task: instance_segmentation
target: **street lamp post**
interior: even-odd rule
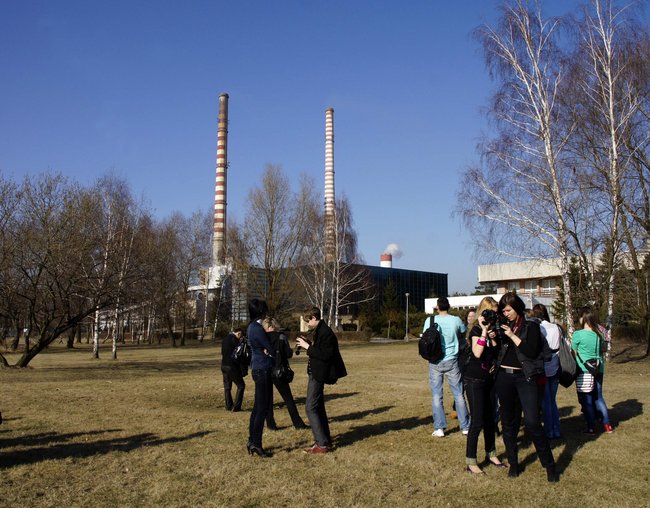
[[[408,327],[409,319],[409,313],[408,315],[409,307],[409,292],[405,293],[406,299],[406,331],[404,340],[406,341],[410,340],[408,339],[408,335],[409,325]]]

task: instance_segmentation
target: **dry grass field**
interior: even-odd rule
[[[318,457],[301,453],[313,441],[309,430],[293,430],[286,410],[276,402],[276,418],[281,430],[264,432],[264,446],[275,453],[269,460],[247,456],[245,446],[254,385],[249,375],[243,413],[225,412],[217,344],[180,348],[122,347],[115,362],[106,350],[100,360],[91,360],[89,351],[82,348],[72,351],[54,348],[38,356],[28,370],[0,369],[2,424],[0,428],[0,506],[89,506],[318,506],[650,506],[650,447],[646,438],[650,420],[645,410],[650,402],[649,360],[628,361],[643,350],[631,345],[606,366],[605,395],[617,431],[589,438],[581,434],[583,423],[574,389],[561,389],[558,396],[565,439],[552,444],[561,474],[560,484],[549,484],[531,445],[523,439],[519,457],[525,470],[518,479],[508,479],[506,471],[488,467],[484,476],[474,477],[464,473],[465,440],[452,417],[447,438],[432,438],[431,398],[427,380],[427,364],[417,356],[415,342],[377,345],[343,345],[342,351],[350,376],[325,389],[330,423],[337,447],[336,452]],[[293,387],[303,417],[306,380],[304,354],[292,363],[297,373]],[[447,411],[451,409],[451,396],[445,387]],[[503,444],[498,438],[498,451],[505,460]]]

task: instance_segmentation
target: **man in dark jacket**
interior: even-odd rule
[[[297,338],[297,345],[304,349],[309,358],[307,370],[308,376],[308,383],[306,401],[306,411],[315,441],[313,446],[305,450],[306,453],[318,454],[330,452],[333,447],[324,401],[324,383],[332,383],[336,381],[332,376],[332,366],[338,367],[335,377],[343,377],[345,369],[342,362],[338,346],[337,337],[331,329],[321,318],[320,308],[314,307],[309,309],[303,316],[310,330],[314,330],[314,340],[312,344],[301,336]]]
[[[232,355],[242,338],[242,328],[237,328],[227,335],[222,341],[221,354],[222,354],[221,369],[223,375],[223,379],[225,398],[225,406],[226,410],[236,412],[241,410],[245,388],[245,383],[243,377],[242,366],[233,359]],[[231,392],[233,383],[237,386],[237,390],[234,403]]]

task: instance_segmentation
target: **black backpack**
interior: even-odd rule
[[[418,346],[420,356],[431,363],[435,363],[441,360],[444,356],[445,352],[443,348],[442,338],[437,326],[436,326],[434,317],[432,317],[430,321],[430,326],[424,332],[420,338]]]

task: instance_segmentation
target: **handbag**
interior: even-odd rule
[[[558,324],[558,328],[560,332],[560,342],[558,354],[560,365],[559,382],[563,387],[567,388],[572,385],[576,378],[577,372],[577,368],[576,361],[572,353],[571,347],[564,334],[564,330]]]
[[[594,384],[595,380],[594,375],[588,372],[580,372],[576,379],[576,387],[578,392],[583,393],[590,393],[594,388]]]
[[[278,380],[283,381],[287,383],[291,383],[294,377],[294,372],[289,365],[277,365],[272,368],[271,374],[272,378]]]

